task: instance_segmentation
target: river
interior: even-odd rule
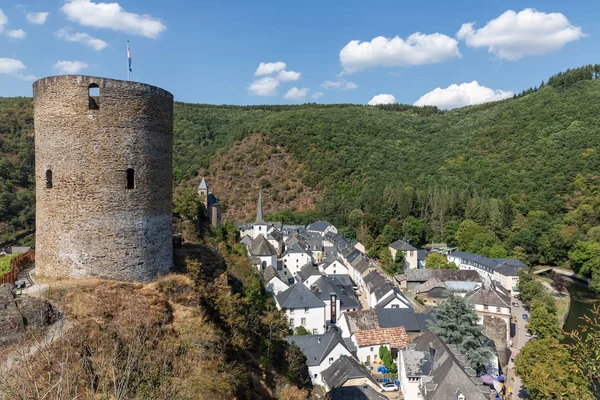
[[[585,322],[580,318],[585,315],[591,315],[590,311],[594,304],[600,303],[600,296],[589,289],[587,285],[567,278],[565,279],[565,283],[571,297],[570,311],[566,321],[563,327],[564,331],[571,332],[572,330],[580,328]]]

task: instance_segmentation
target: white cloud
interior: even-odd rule
[[[444,89],[438,87],[432,91],[424,95],[413,104],[417,106],[433,105],[443,109],[447,109],[499,100],[511,97],[515,94],[511,91],[496,90],[483,86],[479,85],[477,81],[473,81],[469,83],[463,83],[459,85],[453,84]]]
[[[390,94],[378,94],[380,95],[376,95],[366,104],[370,105],[389,104],[397,103],[396,102],[396,97]]]
[[[4,28],[4,26],[8,24],[8,19],[4,13],[3,12],[1,8],[0,10],[0,32],[2,32]]]
[[[147,37],[156,39],[166,28],[159,20],[147,14],[141,15],[127,12],[117,3],[95,3],[90,0],[68,0],[61,10],[70,20],[75,21],[84,26],[88,26],[98,28],[104,28]]]
[[[284,96],[285,99],[299,101],[303,99],[307,96],[309,89],[307,88],[300,88],[294,87],[287,91],[287,92]]]
[[[30,23],[34,24],[43,25],[46,21],[47,18],[49,14],[49,12],[30,12],[26,14],[26,18]]]
[[[441,62],[452,58],[461,56],[457,40],[439,33],[429,34],[423,34],[417,32],[404,39],[397,36],[391,39],[380,36],[369,42],[361,42],[357,40],[350,41],[340,52],[340,61],[346,72],[354,72],[363,68],[378,66],[408,66],[428,64]]]
[[[279,80],[272,77],[265,77],[256,80],[249,85],[248,90],[253,94],[259,96],[275,96],[278,94],[277,89],[280,83]]]
[[[7,31],[7,35],[12,38],[22,40],[20,39],[25,39],[26,35],[26,32],[22,29],[19,29],[15,30]]]
[[[32,75],[23,75],[22,73],[27,67],[19,60],[14,59],[10,58],[0,58],[0,74],[5,74],[14,76],[20,79],[27,80],[32,80],[36,77]]]
[[[317,99],[325,95],[324,94],[323,92],[317,92],[312,95],[312,98],[316,100]]]
[[[322,83],[321,86],[326,89],[335,89],[350,90],[358,88],[358,85],[351,81],[347,81],[343,76],[344,74],[343,72],[337,75],[337,79],[334,81],[328,80]]]
[[[82,70],[90,66],[86,63],[78,61],[64,61],[60,60],[53,67],[61,74],[78,74]]]
[[[256,76],[269,75],[275,72],[283,71],[286,67],[286,63],[279,61],[277,62],[271,63],[267,63],[261,62],[258,67],[254,74]]]
[[[66,29],[61,29],[56,33],[57,37],[61,39],[66,41],[82,43],[92,48],[97,51],[99,51],[107,47],[109,45],[104,41],[94,37],[86,33],[78,33],[80,32],[72,33]]]
[[[483,28],[474,30],[474,23],[463,24],[456,36],[471,47],[487,47],[489,52],[500,58],[508,60],[516,60],[527,55],[537,55],[549,53],[559,50],[569,42],[574,41],[586,36],[582,31],[581,27],[571,25],[566,16],[560,13],[549,13],[539,12],[534,9],[528,8],[517,13],[512,10],[508,10],[498,17],[488,22]]]
[[[300,79],[301,74],[297,72],[293,71],[289,71],[283,70],[278,73],[276,78],[282,82],[293,81]]]

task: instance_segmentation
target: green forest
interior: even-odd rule
[[[202,167],[208,172],[214,161],[222,157],[231,145],[251,135],[260,135],[267,145],[281,147],[303,166],[301,171],[290,171],[290,176],[299,177],[306,188],[316,189],[320,196],[315,210],[282,210],[273,217],[290,222],[304,222],[308,219],[326,219],[338,226],[345,235],[362,241],[375,257],[386,258],[384,248],[393,240],[404,238],[417,247],[429,242],[444,242],[464,250],[495,257],[514,256],[529,264],[549,264],[570,266],[582,274],[593,278],[594,286],[600,289],[600,153],[600,96],[599,65],[590,65],[556,74],[538,87],[528,89],[511,99],[447,111],[435,108],[402,105],[368,106],[351,104],[282,106],[223,106],[175,103],[174,186],[187,187]],[[5,239],[33,227],[31,100],[26,99],[2,99],[0,103],[0,219]],[[227,163],[230,169],[242,168],[233,158]]]

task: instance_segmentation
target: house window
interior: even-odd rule
[[[317,329],[313,329],[312,332],[313,336],[314,335],[318,334],[318,330]]]
[[[317,378],[317,374],[314,374],[314,378],[316,379]]]
[[[396,309],[399,308],[399,305],[394,305],[394,303],[391,307],[392,309]]]
[[[497,307],[496,310],[496,312],[500,313],[501,312],[501,308],[499,307]]]
[[[306,318],[301,318],[301,324],[302,326],[306,326]]]
[[[47,189],[51,189],[53,187],[52,174],[52,170],[48,169],[46,172],[46,187]]]
[[[485,311],[486,309],[486,312],[489,308],[488,305],[484,305],[483,307]]]
[[[308,313],[309,311],[309,307],[305,307],[304,310],[305,313]]]
[[[93,83],[88,86],[88,95],[89,109],[92,110],[99,110],[100,102],[100,90],[98,85],[94,83]]]
[[[135,173],[134,169],[130,168],[128,168],[126,172],[127,178],[127,189],[130,190],[135,188]]]
[[[263,270],[266,269],[267,264],[266,261],[262,261],[262,268]]]
[[[373,352],[374,350],[373,346],[372,348],[371,346],[370,351]]]
[[[290,319],[289,322],[289,326],[292,330],[294,327],[294,319]]]
[[[333,357],[329,357],[329,364],[333,363],[334,359]]]

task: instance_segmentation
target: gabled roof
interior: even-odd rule
[[[298,270],[297,274],[301,282],[303,282],[307,280],[310,276],[321,276],[321,274],[317,268],[313,267],[313,265],[311,264],[306,264]]]
[[[479,304],[496,307],[510,308],[511,304],[511,299],[507,292],[505,292],[501,286],[492,282],[491,284],[484,287],[480,287],[465,295],[465,299],[469,300],[475,304]]]
[[[343,262],[340,258],[336,257],[328,257],[321,265],[322,268],[325,269],[327,268],[335,262],[337,261],[340,264],[346,268],[345,264]]]
[[[341,310],[361,309],[360,304],[354,295],[352,287],[346,284],[348,282],[340,280],[334,276],[330,276],[326,277],[322,276],[315,281],[311,286],[311,290],[323,301],[325,302],[330,300],[330,295],[334,293],[340,301],[340,306]]]
[[[353,333],[359,347],[382,345],[387,344],[394,348],[405,348],[409,340],[404,327],[396,327],[392,328],[382,328],[367,330],[361,330]]]
[[[268,242],[264,237],[264,236],[259,234],[252,242],[248,250],[251,256],[270,256],[277,255],[277,252],[273,245]]]
[[[272,231],[268,233],[268,235],[267,239],[270,239],[278,241],[284,240],[282,235],[277,229],[273,229]]]
[[[348,329],[350,334],[354,333],[360,330],[368,330],[382,328],[404,327],[407,332],[418,332],[428,330],[427,321],[433,318],[432,314],[416,314],[413,308],[397,308],[391,309],[375,308],[370,309],[346,312],[341,317],[346,319]]]
[[[281,257],[284,257],[289,254],[299,254],[304,253],[310,255],[313,253],[311,251],[306,249],[302,246],[300,242],[296,242],[289,246],[286,246],[286,248],[284,252]]]
[[[297,345],[305,356],[306,356],[307,360],[306,362],[307,366],[316,366],[320,364],[338,344],[342,345],[350,353],[342,337],[335,330],[331,330],[323,334],[296,336],[289,336],[284,339],[289,343]]]
[[[375,308],[383,308],[385,307],[391,302],[395,299],[398,299],[405,304],[410,308],[412,308],[413,307],[411,302],[407,299],[405,295],[397,289],[398,288],[393,287],[393,292],[383,299],[376,304]]]
[[[288,309],[295,308],[303,308],[307,307],[312,308],[321,307],[325,307],[325,303],[320,299],[309,289],[304,284],[296,283],[286,290],[275,296],[275,298],[280,307]]]
[[[308,225],[306,229],[310,231],[323,232],[331,225],[329,222],[325,221],[317,221]]]
[[[481,384],[481,379],[476,377],[475,371],[467,364],[465,356],[461,354],[457,347],[448,345],[432,332],[428,332],[415,339],[409,349],[405,350],[404,355],[409,357],[412,374],[417,374],[419,369],[423,372],[421,376],[424,384],[427,388],[425,400],[444,400],[456,398],[457,389],[461,391],[469,400],[478,400],[489,399],[489,388]]]
[[[288,286],[284,279],[283,280],[277,271],[273,266],[268,266],[262,271],[264,281],[267,283],[273,279],[275,278],[278,279]]]
[[[513,258],[498,258],[496,259],[484,257],[476,254],[460,251],[453,251],[448,255],[473,263],[480,264],[492,270],[508,276],[516,276],[518,271],[526,266],[520,261]]]
[[[406,269],[403,274],[394,276],[396,280],[399,281],[405,280],[409,282],[425,282],[432,278],[436,278],[440,282],[453,281],[476,282],[482,282],[481,275],[475,270],[462,270],[440,269],[428,269]]]
[[[417,250],[416,248],[411,245],[407,242],[402,240],[397,240],[389,245],[389,247],[390,247],[397,250],[406,251],[412,251]]]
[[[252,239],[249,235],[245,235],[239,242],[247,246],[251,244],[252,243]]]
[[[360,364],[354,357],[341,356],[328,368],[322,372],[322,377],[329,389],[342,387],[349,379],[359,379],[363,378],[367,379],[379,387],[379,385],[366,368]]]

